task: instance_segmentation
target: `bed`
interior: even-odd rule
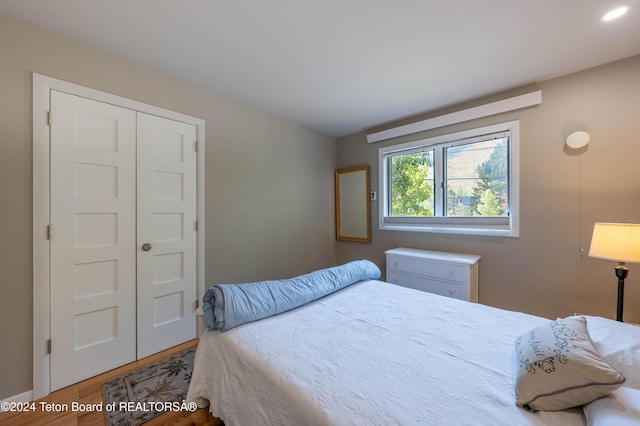
[[[203,406],[209,403],[211,412],[229,425],[453,425],[457,424],[526,425],[583,425],[593,421],[594,415],[581,407],[555,411],[530,412],[514,404],[514,371],[518,367],[513,342],[528,330],[549,323],[549,319],[494,308],[396,286],[374,279],[364,279],[290,310],[236,326],[227,331],[211,330],[202,334],[195,357],[195,363],[187,399]],[[618,333],[611,326],[625,326],[623,333],[626,347],[631,340],[631,354],[640,352],[640,328],[595,317],[587,317],[595,344]],[[623,394],[630,388],[624,387],[597,402],[613,398],[614,405],[624,397],[633,405],[640,394]],[[635,360],[621,359],[628,369],[639,371]],[[610,345],[610,352],[618,351],[620,345]],[[594,409],[597,415],[607,408]]]

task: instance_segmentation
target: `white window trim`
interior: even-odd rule
[[[386,230],[439,233],[512,237],[519,237],[519,120],[507,122],[424,139],[417,140],[401,144],[383,147],[378,150],[379,190],[381,194],[379,198],[379,230]],[[423,218],[385,218],[388,207],[387,165],[384,157],[391,153],[424,147],[443,144],[484,134],[497,133],[503,131],[510,131],[509,166],[509,184],[510,216],[503,218],[459,218],[445,217]]]

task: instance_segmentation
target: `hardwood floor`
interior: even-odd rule
[[[103,402],[102,383],[120,376],[196,346],[198,341],[196,339],[170,349],[81,382],[54,392],[36,402],[36,411],[23,413],[11,412],[0,412],[0,425],[22,426],[23,425],[36,426],[40,425],[57,426],[77,425],[82,426],[105,426],[105,417],[103,412],[99,411],[90,412],[86,411],[77,411],[43,412],[40,407],[48,404],[40,404],[40,402],[55,404],[66,404],[70,408],[74,402],[82,404],[95,404]],[[224,426],[223,422],[210,414],[207,407],[193,412],[166,412],[145,423],[149,426],[168,425],[177,425],[181,426],[196,425]]]

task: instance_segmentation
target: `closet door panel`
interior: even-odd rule
[[[138,176],[137,212],[138,222],[137,238],[138,264],[138,323],[138,358],[143,357],[176,345],[196,337],[196,321],[195,312],[197,300],[196,288],[196,126],[138,112],[137,140]]]
[[[134,111],[53,90],[51,96],[52,123],[50,140],[51,170],[51,218],[51,271],[51,391],[136,360],[135,304],[136,287],[135,240],[136,202],[135,175],[136,115]]]

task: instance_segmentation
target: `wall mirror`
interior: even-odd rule
[[[336,172],[336,236],[337,240],[361,242],[370,242],[370,208],[369,193],[370,189],[369,178],[369,165],[355,167],[338,170]]]

